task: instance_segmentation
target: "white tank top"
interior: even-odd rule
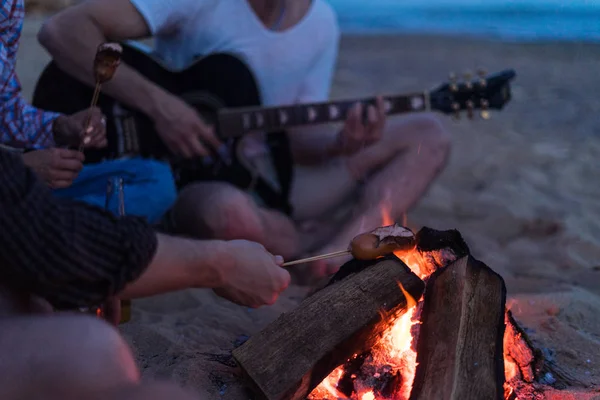
[[[270,30],[265,27],[246,0],[130,0],[145,19],[155,39],[155,53],[172,69],[184,69],[199,57],[214,53],[224,52],[236,54],[250,67],[257,81],[263,105],[268,106],[284,105],[297,103],[326,101],[329,95],[338,49],[339,29],[334,11],[324,0],[313,0],[307,13],[295,26],[280,32]],[[256,172],[276,187],[275,175],[264,140],[264,134],[259,133],[244,138],[242,150]]]

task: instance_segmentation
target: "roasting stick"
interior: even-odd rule
[[[311,257],[296,260],[283,263],[282,266],[284,267],[315,261],[325,259],[333,258],[352,254],[350,250],[342,250],[344,251],[339,251]]]
[[[79,151],[83,153],[84,145],[90,140],[86,135],[91,123],[91,111],[97,104],[102,84],[110,80],[113,76],[120,62],[122,51],[122,47],[116,43],[104,43],[98,47],[94,61],[93,69],[96,82],[90,106],[90,112],[85,125],[84,137],[79,146]]]
[[[415,236],[411,230],[395,223],[394,225],[381,227],[369,232],[361,234],[353,238],[348,249],[287,262],[282,264],[283,267],[347,255],[352,255],[355,259],[362,260],[373,260],[393,253],[397,251],[412,249],[415,245]]]
[[[87,119],[85,126],[84,137],[80,144],[79,148],[79,152],[83,152],[85,143],[86,144],[89,139],[86,135],[91,123],[92,116],[91,111],[97,104],[101,87],[101,83],[98,81],[96,81],[95,87],[91,103],[89,108],[90,112]]]

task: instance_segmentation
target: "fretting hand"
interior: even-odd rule
[[[153,118],[157,132],[172,153],[187,158],[198,156],[208,156],[210,152],[207,146],[217,149],[221,144],[214,133],[214,129],[203,121],[197,111],[180,99],[171,95],[166,95],[164,99],[160,102],[160,111]]]
[[[363,122],[364,108],[359,102],[351,108],[347,116],[344,126],[338,135],[336,145],[337,153],[345,155],[351,155],[363,148],[377,142],[381,139],[386,120],[386,116],[384,102],[382,96],[376,97],[376,106],[370,105],[367,108],[367,120]]]

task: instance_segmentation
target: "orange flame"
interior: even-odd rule
[[[412,343],[417,339],[413,335],[413,327],[421,323],[416,316],[419,304],[423,299],[416,300],[399,284],[399,288],[404,294],[407,301],[407,307],[398,315],[394,316],[386,315],[390,323],[378,343],[371,349],[372,359],[372,364],[376,366],[391,366],[393,373],[401,373],[402,383],[401,388],[390,397],[395,400],[409,399],[417,366],[417,355]],[[328,375],[309,395],[309,399],[349,399],[336,388],[344,374],[344,366],[339,366]],[[425,280],[429,277],[431,272],[428,268],[422,255],[415,250],[394,253],[421,279]],[[505,351],[505,374],[506,382],[504,386],[506,399],[514,393],[514,389],[508,382],[518,374],[518,365],[507,356]],[[385,400],[371,389],[355,387],[356,393],[351,400]],[[381,209],[382,226],[386,226],[395,223],[390,214],[391,208],[389,202],[383,202]],[[407,226],[407,216],[403,214],[403,226]],[[509,302],[507,310],[513,305]],[[506,349],[506,334],[504,344]]]
[[[384,202],[381,207],[382,226],[386,226],[394,224],[394,222],[390,214],[391,206],[386,202]]]

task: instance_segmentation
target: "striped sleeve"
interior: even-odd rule
[[[54,197],[51,193],[22,162],[20,156],[0,150],[0,280],[12,287],[44,297],[54,305],[61,308],[72,308],[97,304],[118,293],[129,283],[137,279],[150,263],[157,249],[157,237],[152,228],[142,219],[134,217],[116,217],[101,209],[71,200]]]

